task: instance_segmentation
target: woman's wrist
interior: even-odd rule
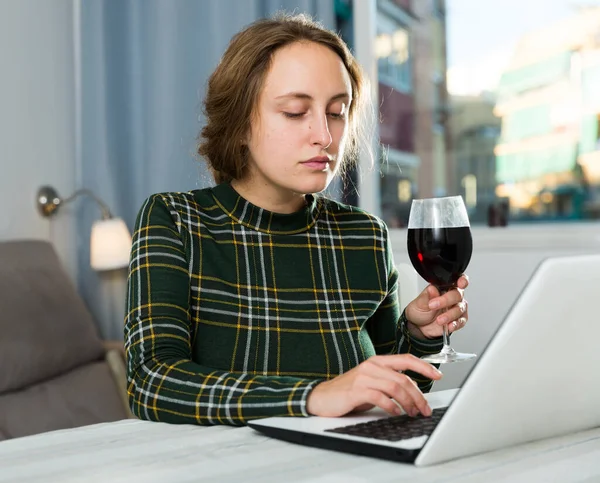
[[[308,395],[306,401],[306,412],[310,415],[318,415],[319,411],[318,402],[319,398],[318,394],[322,388],[318,388],[325,381],[322,381],[313,386]]]
[[[428,340],[429,338],[425,336],[418,326],[407,319],[405,319],[405,322],[406,328],[408,332],[411,336],[415,338],[424,340]]]

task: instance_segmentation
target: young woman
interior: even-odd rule
[[[398,278],[386,225],[378,218],[361,210],[319,196],[360,145],[361,110],[369,106],[362,72],[341,38],[302,15],[259,20],[235,36],[209,81],[205,103],[206,121],[199,150],[214,174],[217,186],[189,192],[155,194],[145,201],[137,218],[130,269],[128,303],[125,325],[129,397],[134,414],[143,419],[176,423],[244,425],[250,419],[278,415],[301,416],[337,416],[378,406],[392,414],[432,414],[423,394],[442,373],[418,357],[440,350],[443,324],[449,323],[450,332],[464,327],[468,316],[462,290],[469,284],[465,276],[459,280],[459,289],[441,295],[430,285],[401,312],[398,302]]]

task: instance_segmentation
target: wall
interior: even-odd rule
[[[600,223],[570,223],[566,224],[548,224],[514,225],[504,228],[472,227],[474,253],[467,271],[471,282],[465,296],[469,303],[469,322],[466,328],[452,336],[452,344],[457,351],[481,353],[540,262],[546,257],[600,252]],[[426,285],[411,267],[406,250],[406,230],[392,230],[391,234],[396,264],[402,265],[402,279],[407,286],[400,293],[403,306],[411,300],[412,296]],[[459,387],[475,363],[471,361],[443,366],[444,379],[435,385],[436,390]],[[569,330],[570,321],[565,321],[565,329]],[[600,287],[600,273],[597,280]],[[574,298],[575,303],[589,301],[579,301]],[[567,303],[566,299],[557,303]]]
[[[2,61],[0,81],[0,189],[0,204],[4,207],[0,220],[0,240],[28,238],[51,240],[74,280],[77,273],[72,222],[67,212],[51,223],[37,213],[34,201],[38,186],[51,183],[62,195],[69,195],[75,187],[75,121],[73,25],[73,0],[54,0],[50,2],[31,0],[5,0],[0,3],[0,57]]]

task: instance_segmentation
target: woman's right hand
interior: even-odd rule
[[[354,411],[364,411],[376,406],[393,415],[400,415],[401,411],[395,401],[411,416],[421,415],[431,416],[431,409],[427,401],[415,382],[408,376],[399,372],[408,370],[416,372],[432,380],[439,380],[443,374],[430,364],[410,354],[375,355],[349,371],[330,380],[317,384],[310,393],[307,402],[307,410],[309,414],[317,416],[334,417],[342,416]]]

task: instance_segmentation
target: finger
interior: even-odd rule
[[[392,398],[403,408],[406,413],[412,416],[416,416],[420,413],[429,416],[431,413],[431,409],[423,394],[408,376],[396,372],[386,368],[381,368],[385,373],[380,377],[373,377],[366,382],[368,388],[383,392],[387,397]]]
[[[464,296],[464,289],[458,287],[451,290],[439,297],[431,298],[428,303],[428,308],[432,310],[442,309],[450,307],[458,303],[463,300]]]
[[[395,371],[403,371],[410,370],[418,373],[430,379],[437,380],[442,377],[442,373],[432,365],[410,354],[393,354],[395,355],[377,356],[372,357],[367,361],[371,361],[375,364],[385,367],[387,367]]]
[[[432,285],[430,290],[428,286],[428,292],[430,296],[427,305],[428,305],[428,309],[432,310],[436,310],[442,308],[445,302],[444,298],[439,293]]]
[[[419,406],[413,395],[404,391],[401,383],[385,379],[374,378],[371,381],[370,389],[377,391],[383,395],[395,405],[399,405],[409,416],[416,416],[419,412]]]
[[[466,325],[467,321],[468,320],[464,317],[460,317],[460,318],[456,320],[449,324],[448,325],[448,333],[452,333],[461,329]]]
[[[436,322],[441,325],[447,324],[461,317],[463,317],[467,310],[467,301],[462,301],[457,304],[453,307],[447,310],[436,318]]]
[[[432,285],[428,285],[425,290],[427,293],[430,299],[435,298],[440,296],[440,292],[439,291],[436,287]]]
[[[431,307],[428,306],[432,300],[437,300],[440,296],[439,291],[432,285],[428,285],[419,295],[416,299],[417,305],[421,310],[426,310]]]
[[[457,282],[457,286],[462,289],[464,289],[468,287],[469,283],[469,279],[468,275],[464,274],[462,274],[460,278],[459,278]]]
[[[401,374],[396,370],[382,364],[373,363],[369,365],[362,363],[365,367],[362,375],[366,377],[362,382],[368,387],[375,388],[383,391],[389,396],[395,399],[405,410],[409,415],[414,416],[420,413],[427,416],[431,415],[431,409],[425,397],[414,380],[405,374]],[[394,356],[372,357],[366,363],[373,362],[379,359],[384,360]],[[411,355],[399,355],[402,357],[415,360],[422,363],[423,361]],[[431,366],[437,373],[442,374],[431,365],[425,362],[425,364]]]
[[[403,395],[409,399],[416,407],[416,412],[411,415],[415,416],[420,413],[426,416],[431,416],[432,411],[426,398],[419,388],[415,381],[405,374],[400,374],[402,381],[400,382],[403,392],[396,397],[400,397]]]
[[[440,303],[436,304],[438,309],[443,309],[452,307],[457,304],[461,302],[464,298],[464,289],[456,288],[439,297],[439,302]],[[431,303],[430,306],[431,309]]]
[[[382,409],[392,415],[399,415],[402,413],[403,407],[399,407],[399,404],[383,393],[377,390],[373,389],[366,389],[363,394],[364,396],[365,402],[378,407]]]
[[[464,289],[459,288],[455,288],[444,295],[448,304],[448,308],[459,303],[463,301],[464,299]]]

